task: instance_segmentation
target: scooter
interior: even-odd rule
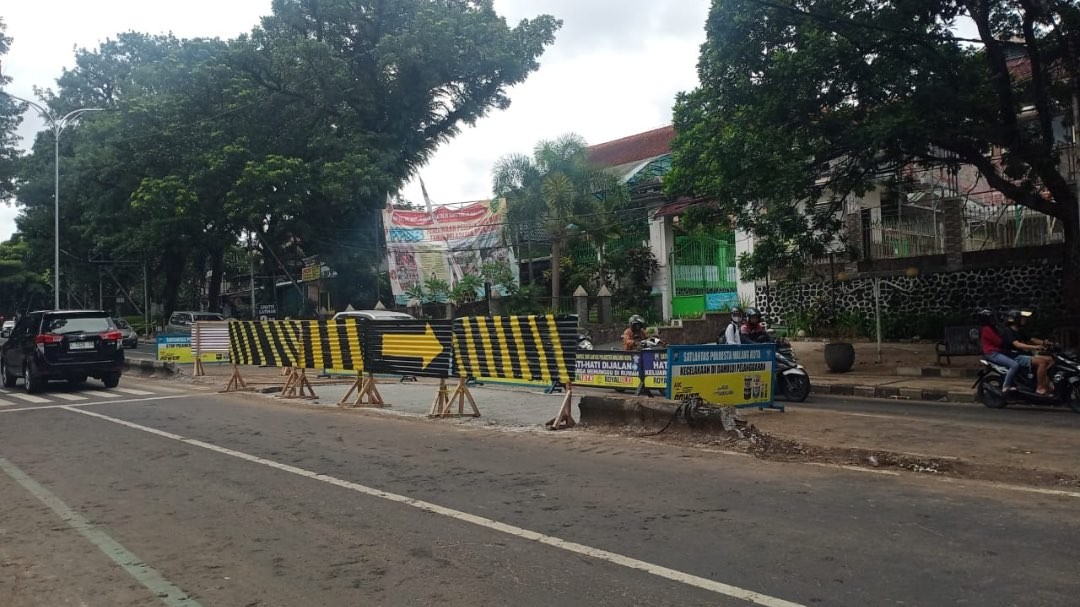
[[[775,390],[778,395],[782,395],[787,400],[795,402],[804,402],[809,396],[811,389],[811,382],[808,374],[802,365],[798,364],[790,343],[783,339],[775,340],[776,347],[775,358]]]
[[[979,401],[989,408],[1001,409],[1011,404],[1018,404],[1036,406],[1069,407],[1072,411],[1080,413],[1080,357],[1074,352],[1051,352],[1055,362],[1047,371],[1054,389],[1053,394],[1041,395],[1036,392],[1037,382],[1034,369],[1022,366],[1016,377],[1016,390],[1004,394],[1002,388],[1007,368],[984,359],[980,361],[983,365],[973,386]]]
[[[590,351],[594,349],[592,344],[591,338],[587,332],[579,333],[578,338],[577,348],[580,350],[585,350]]]

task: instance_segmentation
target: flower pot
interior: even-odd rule
[[[835,342],[831,343],[826,343],[824,347],[824,356],[826,364],[831,371],[837,373],[842,373],[850,371],[853,366],[855,359],[855,351],[852,344],[843,342]]]

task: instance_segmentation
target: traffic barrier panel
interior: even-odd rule
[[[453,371],[454,322],[449,320],[411,321],[396,321],[361,321],[366,369],[372,372],[406,376],[444,378],[451,376]]]
[[[229,321],[196,321],[193,328],[191,346],[193,353],[195,366],[194,371],[194,376],[201,376],[206,375],[203,366],[204,361],[221,363],[229,361],[230,346]]]
[[[572,316],[544,315],[540,316],[472,317],[457,319],[454,326],[454,350],[455,374],[461,377],[481,379],[531,381],[549,384],[564,384],[573,380],[577,339],[577,318]]]
[[[298,366],[307,369],[327,369],[364,372],[364,355],[360,323],[357,319],[339,319],[330,321],[301,321],[301,342],[303,346],[303,364]]]
[[[230,359],[234,366],[301,367],[305,367],[303,336],[300,321],[236,321],[229,323]]]

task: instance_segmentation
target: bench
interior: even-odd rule
[[[960,356],[968,356],[983,355],[982,351],[979,326],[969,325],[945,327],[944,339],[936,343],[937,361],[940,366],[944,358],[946,365],[951,365],[951,357]]]

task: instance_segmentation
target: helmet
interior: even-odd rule
[[[761,317],[761,314],[759,310],[753,307],[749,307],[746,311],[746,316],[748,319],[756,317],[759,321]]]
[[[1004,314],[1006,324],[1012,324],[1019,323],[1021,318],[1021,311],[1014,309],[1010,309]]]
[[[976,313],[976,317],[980,324],[986,326],[993,325],[995,322],[995,317],[994,313],[990,310],[985,308],[980,310]]]
[[[645,323],[644,319],[639,315],[635,315],[630,316],[628,324],[632,326],[636,325],[640,325],[644,328]]]
[[[730,307],[729,315],[734,319],[736,317],[742,317],[744,314],[741,308],[737,306]]]

